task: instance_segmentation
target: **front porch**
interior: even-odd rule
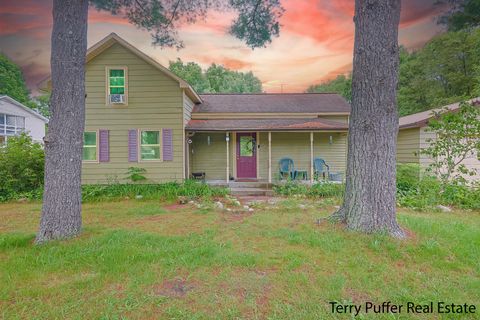
[[[239,183],[262,183],[270,185],[281,181],[279,161],[284,158],[289,158],[293,160],[294,169],[299,173],[296,178],[304,183],[314,183],[315,179],[314,169],[314,158],[323,158],[331,171],[344,177],[346,158],[347,133],[343,131],[224,131],[186,131],[186,176],[191,177],[195,174],[203,174],[202,178],[209,183],[233,187]]]

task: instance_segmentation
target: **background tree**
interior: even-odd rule
[[[262,85],[260,80],[254,76],[252,72],[243,73],[229,70],[220,65],[213,64],[205,71],[205,77],[209,85],[210,92],[217,93],[257,93],[262,92]]]
[[[427,139],[429,146],[421,150],[422,153],[428,155],[433,161],[430,165],[429,169],[433,171],[442,181],[445,186],[451,180],[462,183],[467,182],[463,175],[475,175],[477,170],[467,168],[462,162],[469,157],[480,157],[480,107],[467,103],[462,103],[458,112],[448,112],[448,108],[436,113],[435,119],[431,120],[427,126],[426,130],[435,134],[436,139]]]
[[[42,115],[48,118],[50,115],[50,110],[49,112],[50,106],[50,94],[48,93],[49,94],[44,94],[34,98],[34,101],[36,105],[35,110]]]
[[[262,82],[251,72],[244,73],[230,70],[220,65],[213,64],[204,72],[198,64],[193,62],[184,63],[181,59],[178,59],[174,62],[170,61],[169,65],[169,69],[177,75],[191,84],[194,89],[199,93],[257,93],[262,92]]]
[[[186,81],[199,93],[210,92],[210,86],[201,67],[197,63],[193,62],[184,63],[180,58],[175,61],[169,61],[169,70],[176,74],[178,76]]]
[[[52,90],[50,104],[51,117],[48,132],[45,138],[45,186],[40,227],[36,239],[37,243],[74,236],[81,231],[81,165],[85,111],[85,58],[87,46],[87,34],[88,0],[53,0],[53,23],[51,53],[51,72]],[[230,33],[246,42],[252,48],[264,46],[279,34],[279,19],[284,11],[278,0],[231,0],[227,1],[215,0],[196,1],[176,0],[91,0],[90,3],[99,10],[108,11],[115,15],[122,15],[133,24],[151,33],[153,45],[181,48],[183,44],[178,38],[177,28],[182,24],[196,22],[198,18],[205,17],[210,9],[224,10],[229,9],[233,10],[238,14],[230,29]]]
[[[422,48],[413,52],[409,52],[404,48],[400,48],[399,82],[397,95],[399,116],[403,116],[442,106],[451,103],[480,96],[480,28],[469,30],[453,31],[442,34],[432,39]],[[309,87],[306,92],[336,92],[348,99],[351,97],[351,77],[342,75],[333,80]]]
[[[438,0],[437,3],[445,5],[446,4],[449,8],[444,15],[439,18],[439,23],[446,25],[449,31],[458,31],[463,29],[472,28],[480,25],[480,0]]]
[[[322,84],[312,85],[307,88],[306,92],[311,93],[316,93],[314,92],[323,93],[337,93],[341,95],[349,102],[351,102],[352,96],[352,83],[351,74],[346,75],[338,75],[335,79],[321,83]]]
[[[400,16],[400,0],[369,1],[355,0],[355,37],[352,82],[352,108],[349,127],[346,183],[346,189],[342,206],[332,217],[346,223],[349,229],[367,233],[385,232],[394,237],[403,238],[405,234],[396,221],[396,141],[398,129],[398,121],[396,97],[396,91],[398,80],[399,51],[398,40],[398,28]]]
[[[0,95],[7,95],[21,103],[26,105],[30,107],[32,103],[29,96],[29,92],[26,85],[22,72],[19,66],[17,65],[4,54],[0,53]]]

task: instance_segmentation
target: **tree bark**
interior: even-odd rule
[[[55,239],[63,239],[75,236],[81,231],[81,175],[83,136],[85,119],[85,61],[87,45],[87,32],[88,0],[53,0],[53,26],[51,42],[51,70],[52,88],[50,109],[51,113],[48,132],[45,138],[45,181],[42,212],[39,231],[35,242],[40,243]]]
[[[396,94],[398,78],[399,55],[398,32],[400,13],[400,0],[355,0],[355,38],[352,83],[352,108],[349,127],[346,184],[343,206],[331,217],[346,223],[348,229],[366,233],[385,232],[394,237],[402,238],[406,235],[396,222],[396,142],[398,130],[398,120]]]

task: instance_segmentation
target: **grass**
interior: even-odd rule
[[[291,198],[272,205],[257,202],[254,213],[232,213],[215,210],[210,204],[200,209],[192,205],[178,205],[157,200],[125,200],[113,202],[93,202],[84,205],[84,232],[76,239],[39,246],[32,245],[41,207],[39,203],[0,203],[0,318],[12,319],[124,319],[168,318],[173,319],[338,319],[330,312],[329,301],[364,303],[390,301],[395,303],[441,301],[476,304],[478,317],[480,282],[480,213],[473,211],[456,211],[452,213],[433,213],[404,210],[399,211],[399,222],[413,235],[409,240],[401,242],[378,235],[369,236],[348,232],[338,225],[315,225],[315,219],[332,213],[335,200],[296,200]],[[431,319],[432,315],[362,315],[367,319]],[[301,210],[300,203],[307,205]]]

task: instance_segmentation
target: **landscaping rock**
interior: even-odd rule
[[[249,208],[248,210],[249,212],[253,212],[255,210],[253,208]]]
[[[302,204],[299,204],[299,208],[303,210],[307,209],[306,208],[306,205]]]
[[[180,204],[187,204],[189,201],[187,197],[183,196],[179,196],[177,199],[177,202]]]
[[[441,205],[437,205],[436,208],[437,209],[443,212],[452,212],[452,209],[448,207]]]
[[[137,195],[136,194],[135,199],[143,199],[143,196],[141,195]]]
[[[231,212],[233,210],[230,208],[226,208],[227,213],[228,212]]]
[[[219,201],[218,201],[214,203],[215,208],[222,210],[224,209],[224,207],[223,203],[222,203]]]
[[[270,199],[266,202],[269,203],[267,204],[274,205],[278,203],[278,199],[274,198]]]
[[[243,207],[245,210],[249,210],[250,208],[248,205],[244,205]]]
[[[187,204],[192,204],[190,205],[195,204],[195,201],[191,200],[187,202],[189,203]]]
[[[338,205],[334,206],[335,209],[339,210],[340,208],[340,206],[336,206]]]
[[[24,203],[28,201],[28,199],[26,198],[21,198],[17,200],[17,202],[22,203]]]

